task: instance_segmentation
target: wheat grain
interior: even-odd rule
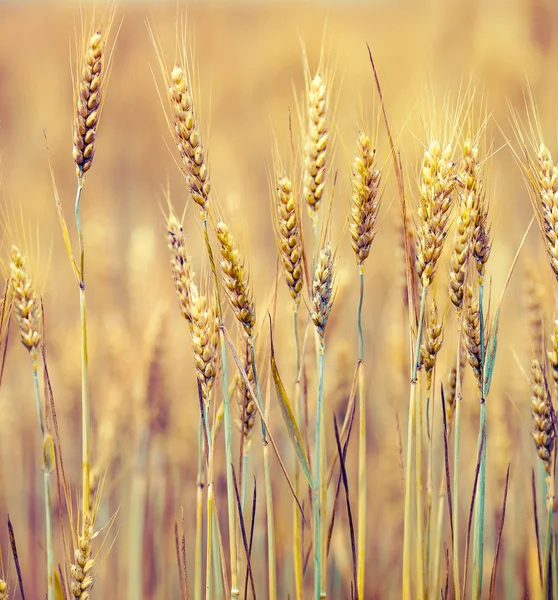
[[[482,385],[481,335],[480,328],[480,313],[478,299],[473,293],[472,287],[468,285],[465,301],[464,327],[465,339],[465,344],[467,348],[468,361],[473,371],[480,390]]]
[[[251,439],[251,432],[255,423],[257,413],[255,403],[256,401],[250,393],[242,377],[237,387],[238,393],[238,417],[237,424],[239,428],[243,433],[243,449],[246,453],[250,447]],[[252,363],[250,344],[247,339],[245,345],[244,367],[247,377],[253,389],[255,388],[254,373]]]
[[[190,286],[191,300],[191,330],[192,346],[198,379],[201,385],[202,395],[205,405],[209,406],[214,379],[217,373],[218,357],[218,323],[215,305],[209,302],[205,296],[200,294],[192,281]]]
[[[439,317],[437,303],[433,298],[430,308],[428,322],[428,327],[426,328],[424,340],[421,346],[422,365],[424,367],[427,377],[427,389],[431,390],[433,371],[435,364],[437,355],[443,343],[443,324]]]
[[[550,475],[555,436],[555,430],[554,413],[548,390],[546,379],[544,372],[539,361],[535,359],[532,361],[531,370],[531,408],[534,430],[532,434],[539,457],[543,463],[546,473]]]
[[[352,201],[349,228],[351,236],[351,243],[357,258],[357,263],[361,266],[369,255],[371,245],[376,234],[376,224],[380,200],[378,195],[381,177],[381,170],[376,168],[374,164],[375,158],[375,149],[371,149],[370,138],[361,130],[358,141],[358,154],[354,159],[352,165]]]
[[[452,147],[448,144],[443,149],[438,141],[432,141],[424,155],[422,169],[422,178],[419,190],[420,195],[418,212],[420,221],[417,233],[416,271],[424,289],[428,288],[432,282],[447,234],[455,180],[454,173],[454,164],[451,159]]]
[[[9,590],[7,582],[4,579],[0,578],[0,600],[9,600]]]
[[[283,176],[278,179],[277,186],[277,204],[276,235],[279,252],[283,266],[285,278],[291,295],[298,307],[303,283],[303,247],[292,185],[289,177]]]
[[[76,548],[74,550],[74,562],[70,566],[70,590],[73,597],[82,600],[88,600],[93,586],[94,580],[92,573],[95,561],[92,557],[92,541],[97,536],[97,532],[93,529],[93,516],[86,515],[82,531],[78,536]]]
[[[315,215],[318,211],[325,187],[327,150],[329,137],[327,119],[328,97],[328,90],[327,83],[318,72],[310,82],[307,92],[308,114],[305,148],[303,190],[303,195],[308,205],[310,213]]]
[[[76,96],[76,113],[74,126],[73,147],[73,157],[76,164],[76,172],[78,179],[82,178],[91,167],[95,152],[95,142],[103,99],[105,74],[106,70],[105,65],[106,33],[98,31],[89,38],[86,46]]]
[[[169,84],[169,97],[172,115],[175,140],[182,160],[187,183],[193,199],[202,209],[207,210],[207,206],[210,189],[209,171],[201,138],[201,134],[194,109],[190,88],[188,76],[182,66],[176,65],[171,72]]]
[[[190,292],[190,286],[193,276],[191,262],[186,250],[185,235],[182,226],[176,217],[171,213],[168,218],[167,229],[168,241],[168,245],[171,255],[171,260],[172,276],[182,315],[188,323],[192,324]]]
[[[312,305],[311,316],[317,331],[322,341],[325,339],[325,330],[329,316],[331,312],[333,304],[334,268],[334,257],[331,245],[328,241],[321,251],[316,266],[312,286]]]
[[[10,279],[12,288],[14,313],[19,327],[21,341],[30,354],[35,369],[38,364],[39,352],[42,340],[41,325],[41,311],[38,297],[25,260],[18,248],[14,245],[11,250]]]
[[[225,285],[228,291],[228,296],[235,315],[238,320],[244,328],[247,334],[251,335],[256,320],[255,307],[252,298],[251,289],[244,268],[244,264],[240,257],[229,228],[222,220],[217,223],[217,236],[220,244],[222,259],[221,264],[224,274]]]

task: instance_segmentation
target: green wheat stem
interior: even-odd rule
[[[83,178],[79,177],[78,181],[75,204],[75,216],[79,247],[80,305],[81,343],[82,403],[82,490],[83,516],[82,523],[85,524],[86,518],[90,516],[90,409],[88,363],[86,306],[84,271],[84,245],[80,211],[83,186]]]
[[[33,372],[34,388],[36,404],[38,419],[41,435],[44,439],[45,431],[44,422],[43,420],[41,403],[40,396],[39,387],[38,368],[33,364]]]
[[[293,509],[294,513],[293,518],[294,531],[293,542],[295,582],[296,596],[297,600],[303,600],[303,560],[302,537],[302,518],[296,501],[293,500]],[[300,384],[299,375],[301,358],[300,351],[300,340],[298,322],[298,302],[295,302],[293,312],[293,329],[295,341],[296,353],[295,401],[295,406],[297,422],[300,429],[302,423],[302,405],[300,397]],[[295,492],[298,498],[300,494],[300,466],[298,461],[295,461]]]
[[[553,522],[554,489],[553,474],[548,474],[546,477],[547,499],[546,497],[547,513],[547,525],[545,539],[544,557],[543,576],[543,597],[548,598],[550,590],[549,573],[549,569],[552,552]]]
[[[198,461],[197,484],[196,514],[195,561],[194,584],[194,600],[202,600],[202,567],[203,539],[203,471],[204,457],[203,446],[204,448],[202,419],[200,415],[200,420],[198,426]]]
[[[474,559],[473,588],[475,591],[475,599],[480,600],[482,591],[484,548],[485,495],[486,471],[486,400],[485,377],[484,373],[486,348],[485,347],[485,328],[483,304],[484,285],[481,283],[479,290],[480,339],[481,361],[481,397],[479,430],[477,454],[482,445],[481,459],[479,470],[479,477],[477,493],[478,495],[478,501],[475,506],[475,517],[474,548],[473,553]]]
[[[45,448],[45,433],[44,422],[42,416],[38,377],[38,367],[33,363],[33,373],[35,397],[38,413],[39,426],[43,440],[43,454],[44,486],[45,514],[46,547],[47,551],[47,596],[48,600],[55,600],[54,575],[55,564],[54,559],[54,545],[52,531],[50,488],[50,473],[52,468],[52,464],[46,464],[47,458],[50,463],[50,456],[47,457],[47,451]]]
[[[262,420],[261,425],[263,444],[263,453],[264,471],[266,494],[266,503],[268,554],[268,570],[269,592],[268,596],[270,600],[275,600],[277,596],[276,581],[277,581],[276,568],[275,530],[274,521],[272,487],[269,454],[267,431]],[[257,366],[255,356],[254,341],[251,334],[249,338],[252,363],[257,398],[262,414],[265,410],[262,398]]]
[[[232,472],[233,465],[231,416],[230,409],[230,400],[228,392],[228,372],[225,340],[223,330],[224,326],[223,322],[218,280],[214,257],[209,239],[207,223],[209,213],[205,210],[202,216],[206,248],[213,272],[219,327],[219,337],[222,367],[222,384],[224,415],[224,426],[225,448],[228,513],[231,580],[231,598],[239,597],[237,549],[235,511],[235,496]],[[208,513],[208,521],[211,517],[211,513]],[[206,429],[209,426],[206,420]]]
[[[322,472],[321,466],[322,452],[322,441],[323,397],[324,365],[325,347],[323,339],[320,338],[318,350],[318,391],[316,417],[315,466],[315,488],[312,493],[313,501],[314,531],[314,594],[315,600],[322,598],[322,553],[321,549],[322,543],[322,510],[321,506]]]
[[[362,311],[364,295],[364,265],[360,261],[359,268],[360,290],[357,317],[359,356],[359,454],[359,474],[358,479],[359,483],[358,514],[358,561],[357,584],[357,599],[364,600],[366,549],[366,538],[367,512],[369,508],[367,504],[367,451],[366,418],[365,382],[364,363],[364,341],[362,321]]]
[[[47,600],[55,600],[55,580],[54,545],[52,531],[51,512],[50,489],[50,471],[45,468],[44,475],[45,516],[47,553],[47,571],[48,585]]]
[[[413,433],[415,427],[416,396],[418,367],[420,360],[420,346],[422,334],[426,292],[424,285],[421,290],[419,318],[417,336],[411,374],[408,426],[405,479],[405,502],[404,525],[403,558],[403,585],[402,594],[403,600],[410,600],[411,596],[411,563],[410,565],[411,553],[411,513],[412,497],[411,490],[413,443]]]
[[[459,513],[459,460],[460,438],[461,387],[461,356],[462,348],[461,337],[462,315],[458,312],[458,325],[457,330],[458,344],[456,366],[456,386],[455,403],[454,426],[454,476],[452,516],[453,528],[453,569],[455,600],[460,600],[461,595],[459,569],[459,525],[458,521]]]

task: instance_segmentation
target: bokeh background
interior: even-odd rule
[[[136,493],[147,490],[146,535],[139,546],[144,598],[167,598],[179,595],[174,554],[174,523],[184,511],[192,574],[198,408],[189,336],[174,296],[165,237],[165,190],[169,190],[175,209],[181,214],[188,199],[157,90],[162,80],[147,24],[155,29],[170,68],[174,57],[176,26],[183,14],[196,69],[196,93],[218,211],[229,220],[247,258],[261,326],[258,351],[265,357],[268,341],[264,318],[278,267],[270,211],[270,175],[275,151],[290,165],[289,118],[298,144],[298,112],[304,88],[304,48],[313,71],[325,46],[335,108],[334,123],[336,183],[333,201],[332,237],[338,248],[338,290],[330,326],[326,377],[328,417],[343,416],[356,358],[357,271],[345,225],[350,196],[349,165],[362,122],[373,131],[377,124],[377,97],[366,46],[370,44],[379,72],[391,124],[400,147],[413,215],[419,159],[434,115],[443,121],[442,101],[472,87],[490,115],[487,131],[487,186],[490,192],[494,242],[488,270],[494,302],[500,295],[509,267],[533,213],[521,174],[506,140],[514,138],[510,123],[510,105],[523,116],[529,87],[535,97],[549,148],[557,152],[558,6],[551,0],[457,0],[418,2],[294,2],[118,3],[113,67],[99,130],[95,160],[84,189],[82,212],[86,239],[94,448],[99,465],[108,470],[101,519],[117,514],[99,558],[95,595],[100,598],[124,597],[138,588],[127,577],[138,548],[130,523]],[[4,218],[3,259],[7,262],[12,241],[23,245],[31,257],[44,298],[47,354],[60,425],[66,470],[77,495],[80,481],[80,373],[78,293],[60,234],[47,158],[51,160],[64,209],[70,222],[76,185],[72,151],[72,61],[81,14],[90,19],[94,6],[63,2],[0,3],[0,171]],[[370,493],[367,598],[397,597],[400,588],[403,509],[400,433],[407,431],[408,331],[404,303],[399,204],[383,126],[378,127],[378,158],[385,168],[381,226],[367,264],[365,317],[368,390]],[[546,334],[555,318],[551,276],[538,231],[533,227],[504,302],[494,385],[489,398],[487,563],[491,563],[506,466],[512,464],[504,549],[507,556],[499,581],[508,598],[520,597],[529,582],[533,507],[528,486],[536,457],[530,435],[528,368],[532,351],[526,298],[540,297]],[[40,454],[30,364],[13,326],[0,394],[0,541],[6,570],[15,581],[5,526],[8,512],[15,528],[27,594],[33,599],[42,595],[45,569]],[[281,598],[293,593],[289,492],[274,461]],[[474,467],[478,411],[471,372],[467,372],[463,413],[463,516],[467,513]],[[287,290],[279,281],[278,324],[278,365],[292,390],[294,364]],[[440,267],[438,297],[446,318],[445,344],[440,356],[439,377],[443,382],[455,348],[455,318],[446,301],[447,256]],[[184,220],[196,272],[207,273],[197,210],[190,204]],[[346,525],[341,515],[332,546],[339,581],[349,581],[350,557]],[[290,469],[293,460],[278,409],[272,402],[272,420]],[[348,473],[356,486],[356,442],[349,449]],[[218,499],[225,513],[223,466],[219,464]],[[262,481],[258,442],[254,444],[253,474]],[[257,526],[266,527],[262,484]],[[265,569],[260,568],[256,580],[264,598]],[[147,453],[141,445],[145,430],[150,432]],[[332,597],[349,597],[345,584]],[[258,537],[259,557],[265,550],[264,536]],[[309,367],[310,389],[315,385],[315,372]]]

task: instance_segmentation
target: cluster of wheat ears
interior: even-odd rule
[[[263,456],[267,554],[265,597],[278,598],[277,522],[286,518],[274,511],[273,490],[283,484],[293,498],[289,532],[292,578],[289,598],[334,597],[329,553],[336,512],[346,512],[350,577],[339,586],[345,597],[365,599],[375,585],[366,579],[367,515],[374,507],[367,467],[367,412],[374,383],[367,379],[363,321],[366,312],[364,268],[373,248],[388,165],[392,164],[398,186],[409,321],[410,355],[408,429],[404,452],[404,526],[402,546],[402,598],[481,598],[483,586],[494,598],[506,504],[507,478],[499,534],[490,550],[492,565],[485,565],[486,411],[497,353],[498,325],[505,288],[498,303],[485,298],[485,274],[492,243],[487,161],[486,114],[473,115],[471,97],[442,110],[444,127],[430,126],[416,188],[407,194],[400,155],[394,140],[378,82],[380,127],[359,130],[350,167],[352,191],[347,227],[359,277],[358,344],[354,351],[355,375],[343,422],[326,432],[325,360],[329,317],[336,303],[336,244],[331,238],[329,206],[335,197],[335,175],[330,168],[335,129],[331,78],[323,58],[314,73],[307,69],[305,103],[300,109],[303,137],[299,150],[277,151],[271,172],[272,214],[278,257],[293,307],[291,348],[295,356],[294,389],[285,387],[276,359],[272,333],[277,326],[275,301],[256,310],[249,272],[232,230],[213,201],[208,157],[195,105],[194,72],[181,39],[176,63],[168,69],[154,31],[150,29],[164,81],[158,88],[177,153],[176,159],[191,199],[187,221],[178,217],[168,199],[167,238],[173,283],[191,343],[197,377],[198,451],[195,531],[167,532],[175,536],[181,599],[256,597],[255,572],[266,558],[251,554],[257,526],[248,494],[248,468],[256,452],[251,443],[256,434]],[[98,569],[97,553],[118,515],[107,524],[98,524],[105,472],[92,466],[86,302],[86,257],[80,213],[83,188],[94,160],[97,131],[110,75],[112,15],[84,37],[76,76],[73,150],[77,179],[75,207],[76,254],[52,174],[57,210],[80,301],[82,393],[82,485],[77,508],[65,473],[53,395],[48,383],[41,399],[40,375],[48,382],[43,339],[43,306],[27,257],[13,244],[0,316],[3,340],[12,314],[31,362],[42,448],[48,600],[91,597]],[[546,353],[540,340],[531,367],[533,438],[540,464],[547,509],[546,525],[537,530],[540,598],[558,598],[558,556],[553,525],[556,421],[554,408],[558,399],[558,319]],[[558,171],[535,118],[526,126],[512,113],[517,138],[511,145],[523,174],[554,275],[558,278]],[[460,429],[463,374],[468,361],[477,384],[480,417],[472,499],[460,487]],[[455,364],[441,394],[443,410],[433,411],[439,395],[436,367],[446,324],[453,311],[457,330]],[[8,561],[0,562],[0,599],[23,591],[16,537],[10,522],[10,540],[17,576],[9,586]],[[55,490],[67,514],[59,524],[66,556],[55,556],[51,497]],[[345,463],[354,422],[358,425],[358,481],[349,482]],[[187,246],[200,243],[206,250],[206,277],[196,277]],[[220,497],[214,484],[216,459],[225,459],[226,497]],[[391,161],[378,161],[374,144],[382,130],[389,144]],[[306,384],[306,369],[317,372],[315,398]],[[187,238],[185,229],[196,231],[193,221],[199,217],[203,239]],[[467,525],[459,522],[459,504],[471,503]],[[268,418],[272,401],[279,407],[283,422]],[[310,216],[311,240],[304,238],[305,208]],[[233,450],[233,426],[239,428],[240,449]],[[195,557],[193,578],[188,577],[188,551]],[[449,273],[440,270],[442,253],[449,256]],[[279,428],[289,434],[281,446],[276,443]],[[261,435],[253,430],[259,420]]]

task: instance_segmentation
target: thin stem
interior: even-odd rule
[[[416,559],[418,596],[419,600],[423,598],[425,589],[424,580],[425,565],[424,558],[424,495],[423,466],[423,413],[422,390],[418,390],[417,397],[416,422],[416,451],[415,466],[416,470],[415,474],[416,478],[416,501],[417,521],[416,525],[417,535],[417,550]]]
[[[38,412],[39,424],[43,441],[43,459],[44,481],[45,519],[47,559],[47,596],[48,600],[55,600],[54,573],[55,566],[54,557],[54,545],[52,533],[50,490],[50,474],[52,467],[50,463],[51,459],[50,453],[52,446],[47,447],[45,435],[44,423],[42,418],[41,409],[41,404],[38,380],[38,367],[33,363],[33,373],[35,397]]]
[[[229,541],[231,572],[231,597],[236,599],[240,594],[238,583],[238,568],[235,511],[235,496],[232,472],[233,465],[232,448],[232,430],[231,425],[230,402],[228,391],[228,376],[226,350],[223,328],[222,310],[220,300],[219,285],[213,252],[209,239],[207,223],[208,217],[207,209],[202,214],[205,244],[214,276],[214,283],[219,325],[219,333],[222,367],[222,382],[224,413],[224,429],[226,464],[227,493],[229,532]],[[211,518],[211,513],[208,513],[208,524]]]
[[[277,596],[276,583],[276,563],[275,534],[270,466],[268,446],[267,431],[262,420],[261,425],[263,444],[263,455],[265,479],[266,491],[266,503],[268,538],[268,564],[269,596],[270,600],[275,600]],[[263,413],[265,409],[262,398],[257,366],[255,356],[254,341],[251,335],[249,340],[257,399],[259,406]]]
[[[432,521],[433,472],[433,452],[434,430],[435,399],[436,379],[436,363],[434,363],[432,374],[431,384],[427,391],[427,405],[432,407],[430,419],[430,425],[428,426],[429,446],[428,459],[427,482],[427,497],[426,520],[425,529],[427,538],[426,543],[425,563],[426,571],[425,576],[426,586],[425,595],[428,599],[433,592],[430,588],[430,577],[432,557],[432,548],[431,543],[433,522]]]
[[[550,562],[552,553],[553,521],[554,489],[554,479],[552,474],[546,476],[547,494],[547,511],[548,515],[547,520],[547,526],[545,540],[545,542],[543,576],[543,597],[548,599],[550,590],[549,573]]]
[[[323,340],[320,340],[318,351],[318,392],[316,416],[315,467],[315,483],[313,493],[314,535],[314,592],[315,600],[322,598],[322,554],[321,550],[322,542],[322,518],[321,501],[322,475],[321,462],[322,456],[321,441],[322,435],[323,401],[324,359],[325,349]]]
[[[359,266],[360,292],[357,317],[359,356],[359,454],[359,472],[358,479],[359,483],[358,512],[358,546],[357,599],[364,600],[365,576],[367,513],[369,509],[367,502],[367,451],[366,418],[365,380],[364,361],[364,342],[362,320],[362,310],[364,294],[364,268],[361,262]]]
[[[232,436],[230,406],[230,401],[228,391],[228,378],[226,358],[226,349],[222,321],[219,328],[219,335],[221,351],[223,375],[222,373],[223,386],[224,418],[225,448],[228,509],[229,535],[230,560],[231,568],[231,598],[239,597],[240,593],[238,585],[238,574],[236,532],[235,507],[234,486],[232,474]]]
[[[456,380],[455,409],[454,421],[455,425],[454,436],[454,465],[453,512],[452,517],[454,537],[453,538],[453,574],[454,580],[455,600],[460,600],[461,592],[460,587],[459,564],[459,526],[458,522],[459,512],[459,462],[460,428],[461,396],[461,362],[462,342],[461,337],[462,315],[458,312],[458,323],[457,330],[458,342],[456,368]]]
[[[51,513],[50,490],[50,470],[45,468],[44,475],[44,485],[45,507],[46,538],[47,550],[47,567],[48,587],[47,600],[55,600],[55,580],[54,571],[55,567],[54,560],[54,546],[52,532]]]
[[[478,449],[482,447],[481,460],[479,468],[478,497],[478,501],[475,506],[474,557],[473,588],[475,591],[475,598],[479,600],[482,592],[484,549],[485,492],[486,485],[486,394],[484,369],[485,365],[485,330],[483,302],[484,285],[481,283],[479,290],[480,341],[481,361],[481,381],[480,416],[478,442]]]
[[[302,536],[302,518],[296,501],[293,500],[293,518],[294,530],[293,543],[295,583],[296,595],[297,600],[303,600],[303,559]],[[299,375],[301,358],[300,353],[300,344],[298,322],[298,303],[295,303],[293,311],[293,327],[296,350],[296,366],[295,389],[295,406],[297,422],[300,429],[302,422],[302,405],[300,397],[300,384]],[[295,460],[295,494],[300,498],[300,466],[298,460]]]
[[[406,461],[405,486],[405,505],[403,555],[403,600],[410,600],[411,596],[410,533],[411,521],[411,491],[413,436],[413,432],[415,428],[416,395],[418,366],[420,361],[419,353],[423,326],[426,289],[422,286],[420,302],[420,310],[417,337],[411,370],[411,374],[408,427]]]
[[[78,183],[75,204],[75,216],[79,247],[79,257],[80,279],[79,283],[80,295],[81,350],[82,394],[82,491],[83,513],[82,523],[85,524],[86,520],[90,515],[90,408],[88,365],[87,332],[86,305],[84,271],[84,247],[80,211],[80,205],[83,186],[83,179],[78,177]]]
[[[203,476],[204,450],[202,417],[201,419],[201,415],[198,427],[198,461],[196,511],[195,565],[194,582],[194,600],[202,600],[202,572],[203,534]]]
[[[36,404],[41,437],[44,438],[45,432],[44,422],[43,420],[39,389],[38,368],[33,364],[33,371],[34,387]]]
[[[214,510],[214,484],[213,480],[214,460],[214,444],[210,442],[211,438],[207,421],[207,407],[205,410],[205,426],[209,460],[207,482],[207,512],[206,517],[207,521],[206,552],[206,600],[212,600],[212,560],[213,532]]]

